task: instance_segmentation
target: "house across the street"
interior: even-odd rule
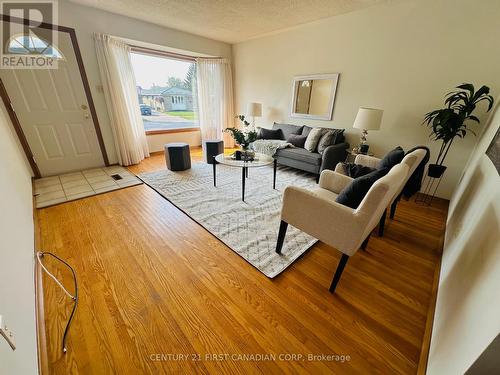
[[[187,89],[179,87],[170,87],[154,86],[149,89],[144,89],[139,86],[137,88],[139,99],[139,103],[149,105],[154,109],[161,112],[180,111],[193,111],[195,106],[194,107],[193,93]]]

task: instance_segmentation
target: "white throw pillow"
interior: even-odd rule
[[[324,130],[323,128],[313,128],[308,135],[304,146],[305,149],[310,152],[315,152],[317,148],[318,143],[320,139],[323,134]]]

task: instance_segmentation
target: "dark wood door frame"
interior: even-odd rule
[[[34,156],[28,143],[15,112],[13,109],[11,102],[4,85],[2,80],[0,78],[0,95],[3,102],[7,110],[9,117],[17,135],[31,167],[36,178],[42,177],[40,171],[35,161]]]
[[[3,22],[10,22],[35,26],[56,31],[68,33],[70,37],[77,62],[84,90],[86,96],[102,156],[106,166],[110,165],[97,115],[83,61],[76,35],[75,29],[68,27],[44,23],[39,25],[31,20],[12,17],[7,15],[1,14],[1,18]],[[36,177],[41,177],[41,175],[21,126],[10,102],[7,92],[2,82],[1,94],[16,132]]]

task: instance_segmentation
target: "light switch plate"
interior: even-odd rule
[[[1,314],[0,317],[0,333],[6,340],[13,350],[17,349],[16,348],[14,336],[13,332],[7,327]]]

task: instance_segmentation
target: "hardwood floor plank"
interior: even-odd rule
[[[45,320],[49,374],[115,374],[202,373],[210,374],[351,373],[416,373],[430,304],[435,270],[440,258],[440,239],[444,232],[447,203],[438,200],[432,208],[401,201],[394,221],[388,220],[384,238],[373,236],[366,252],[360,251],[349,261],[335,296],[327,292],[341,253],[319,242],[279,276],[270,280],[199,225],[146,185],[140,185],[39,210],[37,215],[41,248],[63,257],[76,269],[80,288],[80,302],[68,339],[68,353],[63,355],[60,348],[63,330],[71,308],[71,302],[47,275],[43,277]],[[130,169],[134,174],[165,168],[163,155],[155,155]],[[350,355],[350,361],[308,360],[308,354]],[[72,285],[71,274],[49,261],[47,266],[68,285]],[[275,355],[277,360],[243,360],[240,355]],[[194,161],[201,160],[201,150],[195,149],[190,152]],[[227,359],[204,356],[229,354]],[[304,356],[300,358],[284,358],[283,354]]]

